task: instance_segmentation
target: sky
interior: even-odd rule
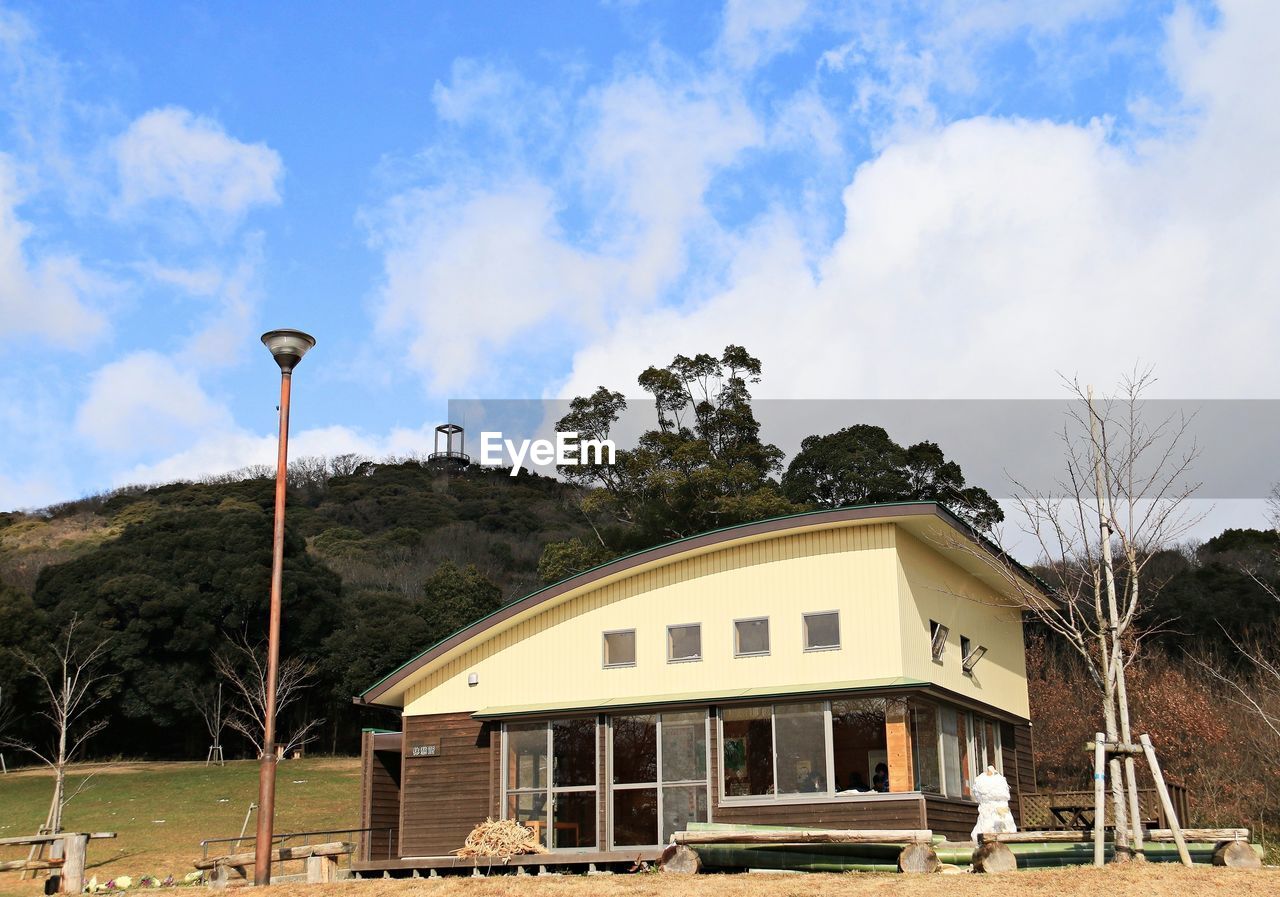
[[[190,478],[274,460],[278,372],[257,338],[267,328],[300,327],[319,341],[295,374],[292,455],[426,452],[452,398],[558,399],[608,386],[635,395],[638,371],[675,356],[742,344],[765,363],[757,395],[771,399],[1059,399],[1064,375],[1108,385],[1139,366],[1156,372],[1153,395],[1173,399],[1278,399],[1280,251],[1279,4],[1265,0],[1153,2],[998,0],[521,3],[0,3],[0,509],[37,507],[132,483]]]

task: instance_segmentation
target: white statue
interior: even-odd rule
[[[972,840],[977,841],[979,833],[1016,832],[1016,825],[1008,804],[1011,795],[1006,778],[990,764],[984,772],[975,777],[972,787],[972,797],[979,802],[977,822],[972,832]]]

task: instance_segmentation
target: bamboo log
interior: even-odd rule
[[[1191,860],[1188,854],[1180,823],[1171,799],[1157,758],[1149,736],[1145,733],[1140,736],[1140,741],[1144,750],[1166,817],[1170,823],[1173,838],[1177,846],[1183,865],[1190,866]]]
[[[800,852],[772,846],[708,845],[697,848],[703,869],[731,870],[750,869],[819,872],[843,872],[854,871],[894,873],[899,870],[896,861],[876,857]]]
[[[702,845],[707,844],[807,844],[830,843],[861,843],[902,844],[918,842],[931,842],[932,830],[802,830],[792,829],[772,831],[689,831],[677,832],[672,835],[672,842],[676,844]]]

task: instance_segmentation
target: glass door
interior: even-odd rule
[[[707,714],[701,711],[612,717],[610,724],[610,843],[616,848],[665,844],[672,832],[684,830],[690,822],[708,820]]]
[[[539,841],[550,849],[588,849],[596,847],[596,765],[596,723],[593,717],[534,723],[509,724],[505,727],[504,798],[504,817],[517,821],[533,830]]]

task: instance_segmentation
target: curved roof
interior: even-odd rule
[[[627,555],[542,588],[510,603],[434,645],[396,669],[354,699],[356,703],[397,706],[406,688],[418,674],[442,659],[452,657],[471,642],[489,634],[515,618],[598,585],[679,558],[773,535],[861,522],[897,523],[915,530],[936,531],[938,527],[955,532],[996,561],[1006,563],[1032,587],[1050,596],[1052,592],[1041,580],[1016,561],[1004,554],[995,544],[942,505],[932,501],[911,501],[857,506],[807,512],[745,523],[691,536]],[[1001,592],[1008,592],[1008,581],[1000,581],[975,558],[957,557],[957,562]]]

